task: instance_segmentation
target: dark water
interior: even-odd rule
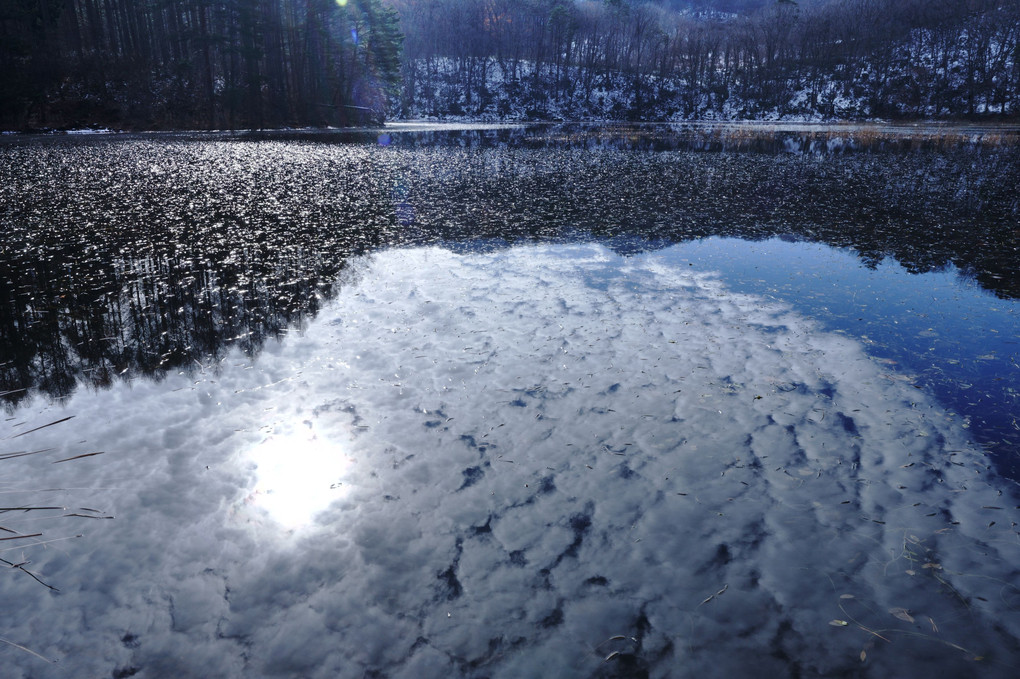
[[[4,599],[23,612],[0,635],[59,664],[0,642],[0,659],[13,676],[892,676],[1016,676],[1020,663],[1018,492],[1020,356],[1020,153],[1010,132],[838,128],[562,127],[394,130],[352,135],[299,132],[277,134],[3,139],[0,146],[0,391],[7,413],[0,436],[6,506],[67,507],[2,513],[1,558],[20,567],[0,579]]]

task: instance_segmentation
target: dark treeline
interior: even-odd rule
[[[525,0],[6,0],[0,4],[0,127],[10,129],[97,126],[140,128],[232,128],[359,124],[387,113],[402,116],[461,116],[508,119],[659,119],[816,117],[835,118],[1016,117],[1020,111],[1020,0]]]
[[[462,115],[507,118],[630,118],[635,119],[750,118],[811,115],[835,118],[1016,116],[1020,108],[1020,0],[737,0],[722,2],[671,0],[644,2],[633,0],[394,0],[406,38],[402,111],[406,115]]]
[[[4,0],[0,5],[0,128],[34,128],[99,125],[140,128],[240,128],[293,125],[346,125],[381,116],[398,81],[400,37],[395,13],[377,0]]]

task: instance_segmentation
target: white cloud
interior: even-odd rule
[[[0,635],[61,661],[51,667],[12,647],[0,648],[0,660],[13,676],[103,676],[137,667],[139,676],[362,676],[371,668],[392,676],[590,676],[617,668],[648,669],[653,676],[776,675],[795,662],[804,674],[845,673],[860,667],[874,677],[980,670],[987,676],[1011,676],[1018,630],[1006,612],[1015,607],[1018,555],[1013,489],[988,474],[981,453],[935,403],[866,356],[860,345],[764,299],[731,293],[715,277],[672,265],[669,250],[622,259],[598,245],[529,247],[460,255],[440,249],[392,250],[359,261],[357,281],[301,333],[266,349],[255,366],[232,354],[215,371],[76,395],[63,406],[30,405],[15,416],[28,428],[72,414],[75,420],[33,433],[31,445],[73,454],[100,448],[106,454],[55,466],[28,459],[5,462],[6,480],[23,487],[87,489],[24,495],[110,511],[114,521],[59,519],[44,524],[48,537],[86,529],[80,540],[23,550],[37,573],[63,590],[54,595],[15,571],[0,579],[6,609],[18,611]],[[980,666],[948,643],[988,657]],[[913,624],[888,613],[897,606],[912,611]]]

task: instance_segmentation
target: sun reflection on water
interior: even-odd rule
[[[256,465],[257,482],[248,499],[250,503],[264,512],[274,521],[289,529],[297,529],[312,523],[315,516],[347,492],[343,480],[352,460],[337,445],[318,437],[312,429],[304,431],[285,431],[269,436],[250,451],[246,456]]]

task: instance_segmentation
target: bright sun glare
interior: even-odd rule
[[[295,529],[310,523],[316,514],[341,497],[344,487],[341,480],[351,461],[338,447],[318,438],[313,431],[296,428],[296,431],[271,436],[258,445],[249,453],[249,457],[257,466],[257,483],[250,496],[253,504],[267,513],[272,519],[288,529]]]

